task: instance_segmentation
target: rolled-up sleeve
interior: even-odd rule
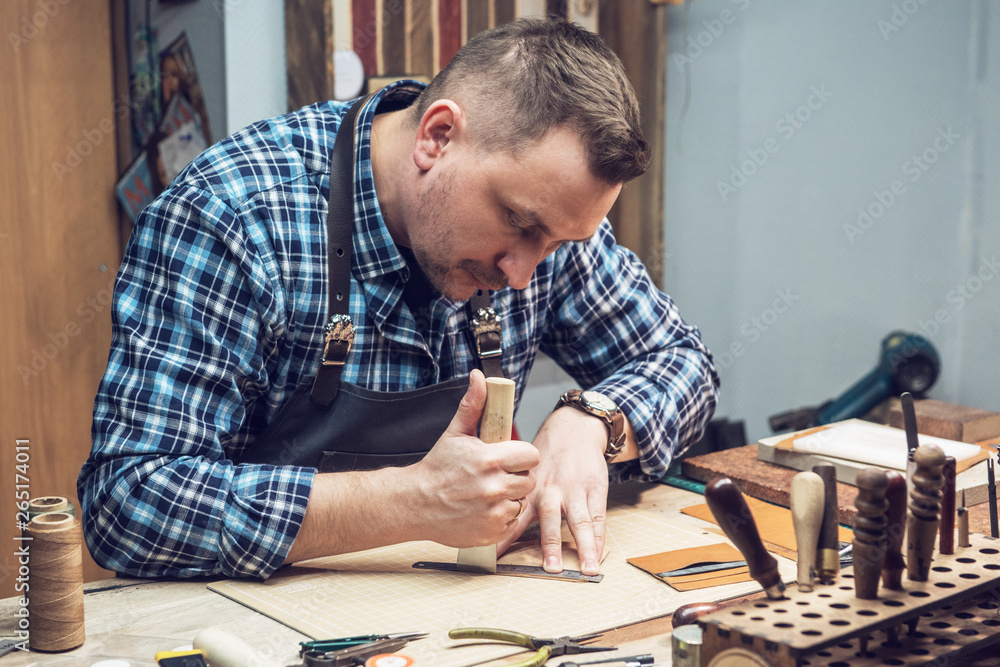
[[[108,366],[95,399],[92,452],[78,479],[86,542],[96,561],[109,569],[138,576],[192,576],[208,574],[266,577],[282,564],[303,520],[315,469],[233,464],[224,446],[245,421],[247,402],[267,390],[276,314],[282,312],[281,293],[268,285],[269,272],[231,207],[204,189],[175,186],[144,211],[134,231],[115,285],[112,316],[113,333]]]
[[[547,330],[540,347],[585,387],[607,394],[619,404],[635,431],[640,451],[640,461],[612,465],[612,479],[657,479],[663,476],[672,459],[700,436],[716,407],[719,383],[709,351],[702,342],[698,328],[685,323],[672,300],[652,283],[644,266],[633,253],[617,244],[606,219],[591,242],[569,244],[560,255],[555,269]]]

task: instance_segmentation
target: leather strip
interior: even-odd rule
[[[371,95],[356,102],[345,115],[340,124],[331,157],[331,167],[328,202],[327,239],[329,295],[328,302],[328,317],[332,319],[336,314],[349,317],[350,297],[350,281],[353,245],[354,211],[354,152],[357,115]],[[311,393],[312,401],[323,406],[330,405],[338,393],[343,364],[321,363],[314,381]],[[345,358],[349,349],[342,349]]]
[[[354,215],[354,146],[358,113],[372,95],[355,103],[341,121],[331,158],[331,170],[328,203],[327,237],[329,287],[328,314],[331,325],[343,328],[344,317],[350,323],[350,283],[353,243]],[[339,341],[331,343],[328,336],[324,354],[324,362],[320,364],[310,394],[312,402],[324,407],[329,406],[337,396],[343,367],[350,345]],[[472,344],[486,377],[504,377],[502,366],[502,334],[498,330],[473,335]],[[470,323],[481,310],[494,314],[489,293],[478,289],[468,302]],[[336,359],[328,359],[326,355],[335,355]]]

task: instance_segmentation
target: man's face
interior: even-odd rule
[[[617,197],[622,186],[609,186],[590,175],[579,136],[567,128],[555,128],[539,141],[525,146],[518,154],[478,152],[474,146],[451,144],[449,154],[420,176],[423,182],[407,223],[408,241],[420,265],[435,288],[453,300],[469,299],[477,289],[499,289],[508,285],[516,289],[526,288],[537,265],[564,243],[591,238]]]

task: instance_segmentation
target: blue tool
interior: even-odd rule
[[[409,632],[405,633],[383,634],[374,634],[331,639],[300,642],[300,658],[308,651],[333,652],[383,640],[403,640],[410,641],[426,637],[429,633],[423,632]]]

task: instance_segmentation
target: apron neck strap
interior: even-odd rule
[[[354,326],[350,314],[350,285],[354,224],[354,154],[357,118],[360,110],[372,95],[357,101],[344,116],[338,129],[332,154],[328,206],[327,233],[329,295],[328,306],[329,320],[325,327],[324,354],[310,393],[313,402],[325,407],[331,404],[338,393],[341,375],[354,337]],[[472,326],[473,346],[486,377],[503,377],[502,362],[502,342],[500,319],[492,307],[489,293],[479,290],[469,301],[469,319]]]

